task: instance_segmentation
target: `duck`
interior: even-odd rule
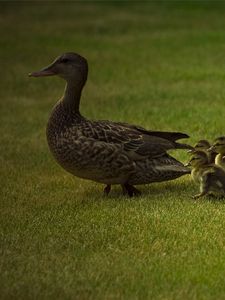
[[[221,167],[225,170],[225,136],[222,136],[215,139],[213,144],[209,150],[210,151],[212,152],[213,150],[216,154],[217,153],[215,160],[215,164]]]
[[[86,83],[88,75],[88,61],[78,53],[68,52],[59,56],[48,66],[38,71],[29,74],[30,77],[41,77],[57,75],[66,81],[66,84],[63,96],[58,101],[53,108],[48,121],[46,130],[47,140],[50,151],[59,165],[67,171],[75,176],[80,178],[94,181],[105,185],[104,194],[108,195],[111,189],[111,185],[121,185],[123,194],[131,197],[140,195],[140,191],[134,186],[137,185],[172,180],[184,175],[190,174],[190,169],[186,167],[179,161],[167,153],[169,150],[178,149],[193,149],[190,145],[177,142],[180,139],[189,138],[187,134],[179,132],[172,132],[147,130],[142,127],[121,122],[115,122],[107,120],[90,120],[84,117],[80,112],[80,102],[82,91]]]
[[[209,141],[205,139],[202,139],[198,141],[194,146],[192,150],[188,150],[188,153],[192,154],[195,151],[203,151],[207,153],[208,157],[209,163],[215,163],[215,158],[217,154],[214,150],[210,150],[211,146],[210,142]]]
[[[195,199],[197,199],[206,195],[211,195],[223,197],[225,196],[225,173],[223,169],[215,164],[209,163],[209,159],[207,153],[204,151],[198,151],[196,150],[192,152],[191,157],[189,161],[185,166],[192,166],[191,176],[194,182],[200,185],[200,192],[192,197]]]

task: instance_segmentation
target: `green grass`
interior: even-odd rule
[[[1,161],[0,244],[0,299],[9,299],[178,299],[225,299],[225,206],[223,201],[194,200],[190,198],[197,190],[188,176],[175,181],[141,187],[142,196],[136,199],[123,198],[119,187],[115,187],[107,199],[102,196],[102,185],[72,177],[59,167],[50,155],[45,138],[45,127],[51,108],[63,92],[64,82],[57,78],[30,79],[27,74],[48,64],[58,55],[66,51],[76,51],[89,59],[89,78],[82,97],[81,110],[85,116],[95,119],[108,119],[139,124],[149,129],[168,130],[179,130],[191,134],[190,144],[201,138],[211,139],[225,133],[224,119],[225,113],[225,5],[221,2],[162,2],[155,3],[55,3],[27,2],[22,3],[8,2],[0,3],[0,49],[1,71],[0,108],[1,117],[0,136]],[[182,161],[188,160],[187,153],[181,151],[174,154]]]

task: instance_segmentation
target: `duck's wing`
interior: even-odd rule
[[[107,121],[88,121],[80,124],[78,128],[84,136],[95,139],[95,140],[112,144],[120,144],[125,152],[131,157],[135,159],[152,158],[158,157],[164,155],[168,150],[173,149],[188,149],[192,148],[191,146],[184,144],[177,143],[176,140],[181,138],[185,138],[189,137],[185,134],[177,132],[170,132],[148,131],[143,128],[131,125],[124,123],[119,123]]]
[[[189,138],[189,135],[185,134],[186,133],[176,132],[158,131],[156,131],[148,130],[140,126],[135,125],[131,125],[127,123],[117,122],[116,124],[120,125],[126,128],[130,128],[136,130],[141,133],[147,135],[149,135],[158,137],[172,141],[174,141],[174,142],[180,139]]]
[[[180,162],[171,156],[167,154],[163,155],[163,156],[155,158],[136,161],[136,172],[130,176],[128,183],[133,185],[140,184],[147,184],[153,182],[159,182],[163,181],[172,180],[187,174],[191,174],[191,170],[186,167]]]

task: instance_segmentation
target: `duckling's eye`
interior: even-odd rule
[[[201,158],[199,157],[193,157],[192,160],[199,160]]]
[[[67,58],[63,58],[65,59],[61,59],[61,63],[65,63],[69,62],[69,59]]]

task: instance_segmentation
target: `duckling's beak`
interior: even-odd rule
[[[190,167],[191,165],[190,161],[183,166],[187,167]]]
[[[187,153],[191,154],[195,152],[195,149],[194,148],[189,150],[188,149]]]
[[[213,144],[211,147],[207,149],[207,152],[214,152],[215,148]]]
[[[48,76],[52,76],[57,74],[55,68],[54,69],[55,65],[54,63],[44,68],[39,71],[34,72],[30,73],[29,72],[29,77],[39,77]]]

